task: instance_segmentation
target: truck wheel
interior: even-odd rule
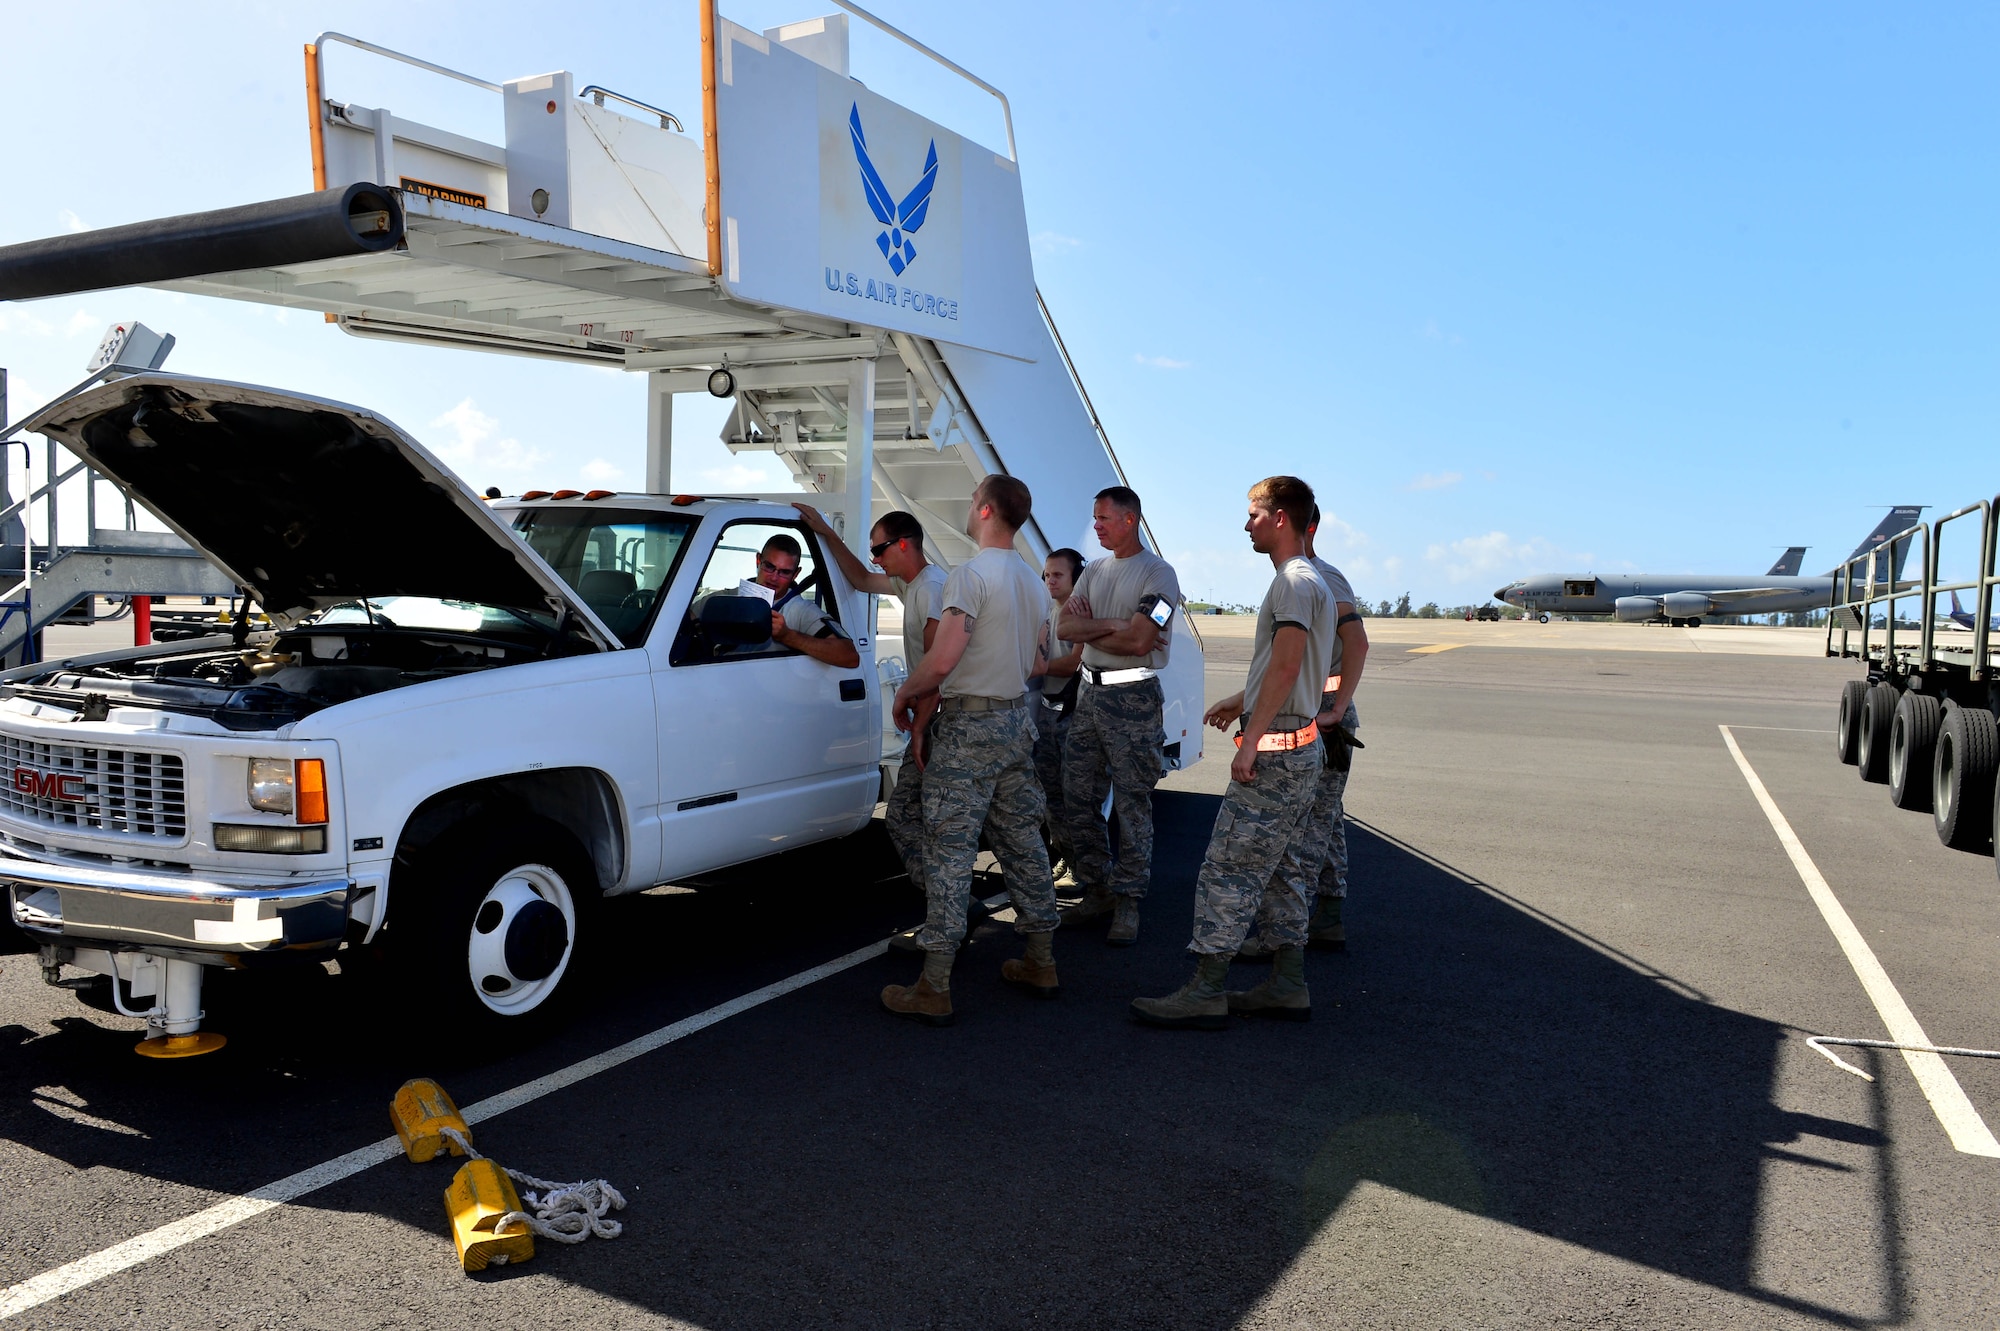
[[[1898,702],[1898,692],[1894,686],[1886,683],[1877,683],[1869,688],[1864,698],[1861,714],[1857,761],[1863,781],[1883,783],[1889,779],[1888,765],[1892,722]]]
[[[475,1044],[515,1032],[548,1015],[568,989],[579,942],[585,939],[600,895],[591,862],[571,834],[546,820],[528,819],[508,827],[482,822],[450,831],[419,853],[391,890],[397,908],[388,932],[410,931],[394,942],[399,971],[435,1005],[433,1026],[447,1043],[464,1036]]]
[[[1840,695],[1836,733],[1837,756],[1842,763],[1853,766],[1857,763],[1862,705],[1868,687],[1865,681],[1851,680],[1844,684]]]
[[[1889,783],[1892,803],[1899,808],[1916,811],[1928,811],[1932,793],[1932,757],[1942,716],[1941,702],[1936,696],[1911,691],[1903,694],[1893,715],[1889,746]]]
[[[1935,826],[1940,840],[1950,848],[1976,852],[1987,849],[1991,841],[1996,761],[2000,759],[2000,730],[1993,715],[1982,708],[1955,706],[1946,712],[1934,749],[1933,809]]]

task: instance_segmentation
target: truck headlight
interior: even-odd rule
[[[257,758],[249,761],[248,802],[253,809],[270,813],[293,814],[295,806],[295,777],[293,760]]]
[[[294,822],[304,825],[319,825],[329,822],[324,762],[320,759],[257,759],[250,760],[248,778],[248,802],[251,808],[264,812],[294,815]]]

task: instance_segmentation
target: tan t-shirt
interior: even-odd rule
[[[913,676],[925,657],[924,630],[927,621],[941,618],[946,575],[938,565],[927,563],[914,580],[891,579],[891,584],[902,605],[903,613],[902,635],[907,671]]]
[[[1170,564],[1155,553],[1144,549],[1127,558],[1102,558],[1086,564],[1074,590],[1089,602],[1092,619],[1129,621],[1140,609],[1141,601],[1150,596],[1164,600],[1179,610],[1181,596],[1176,574]],[[1142,667],[1161,669],[1167,665],[1173,622],[1160,635],[1153,651],[1142,657],[1117,656],[1101,651],[1094,643],[1084,646],[1083,665],[1106,670]]]
[[[1277,570],[1258,613],[1252,659],[1244,695],[1245,715],[1255,711],[1271,659],[1276,628],[1293,624],[1306,630],[1307,642],[1299,672],[1280,709],[1273,728],[1290,729],[1317,715],[1337,621],[1334,599],[1312,563],[1303,556],[1291,559]]]
[[[984,697],[1004,700],[1022,697],[1026,693],[1047,597],[1046,589],[1021,557],[1013,551],[987,548],[953,570],[945,583],[944,610],[960,610],[971,618],[971,635],[964,654],[939,688],[943,697]]]
[[[1336,604],[1337,616],[1339,603],[1357,604],[1351,585],[1340,569],[1314,555],[1311,560],[1315,568],[1320,574]],[[1344,656],[1344,643],[1339,633],[1338,618],[1327,669],[1327,683],[1341,673]],[[1359,723],[1355,705],[1350,701],[1343,723],[1350,729],[1358,729]],[[1325,688],[1321,701],[1322,708],[1332,702],[1334,694],[1332,688]]]
[[[1058,639],[1057,629],[1061,613],[1061,602],[1052,606],[1046,621],[1048,636],[1047,658],[1051,661],[1068,654],[1074,650],[1076,644]],[[1051,698],[1059,697],[1075,677],[1048,675],[1044,677],[1043,694]]]

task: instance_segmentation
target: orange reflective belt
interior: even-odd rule
[[[1296,731],[1267,732],[1258,740],[1257,752],[1278,752],[1295,750],[1309,746],[1319,738],[1319,730],[1315,721]],[[1232,738],[1240,749],[1242,737],[1240,733]]]

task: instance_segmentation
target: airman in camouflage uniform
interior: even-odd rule
[[[947,578],[941,622],[922,665],[900,688],[891,707],[898,729],[910,729],[930,696],[938,696],[938,716],[923,778],[922,805],[927,844],[924,861],[928,917],[916,940],[925,955],[922,974],[914,984],[886,986],[880,1002],[890,1012],[937,1026],[954,1020],[950,981],[956,950],[965,933],[972,874],[983,825],[1000,863],[1015,910],[1015,929],[1025,940],[1026,956],[1002,963],[1002,978],[1046,999],[1060,994],[1051,945],[1059,919],[1041,824],[1047,810],[1032,762],[1033,733],[1026,681],[1042,667],[1036,638],[1048,604],[1042,585],[1014,550],[1015,534],[1030,514],[1030,492],[1015,478],[989,475],[973,493],[966,529],[980,550]]]
[[[1279,944],[1269,927],[1278,909],[1279,877],[1288,876],[1299,880],[1286,890],[1303,892],[1313,908],[1307,929],[1307,947],[1345,950],[1342,908],[1347,891],[1348,851],[1345,830],[1344,800],[1354,749],[1328,733],[1335,719],[1349,736],[1360,727],[1353,700],[1368,656],[1368,638],[1349,583],[1339,569],[1312,553],[1309,538],[1308,555],[1335,599],[1338,616],[1332,657],[1317,719],[1325,742],[1327,761],[1303,837],[1293,853],[1273,876],[1272,895],[1259,911],[1257,927],[1238,955],[1239,962],[1269,959]],[[1317,529],[1319,514],[1315,508],[1309,536]]]
[[[1092,511],[1096,538],[1113,556],[1088,564],[1060,618],[1060,638],[1083,644],[1083,681],[1066,740],[1062,775],[1066,848],[1084,899],[1063,916],[1068,923],[1110,922],[1106,942],[1126,946],[1137,940],[1140,901],[1148,889],[1154,837],[1152,793],[1164,772],[1163,692],[1156,674],[1168,664],[1173,617],[1182,602],[1176,574],[1168,562],[1142,546],[1140,498],[1126,486],[1112,486],[1098,494]],[[1102,807],[1109,791],[1119,828],[1119,852],[1113,862]]]
[[[1294,853],[1317,791],[1323,760],[1322,744],[1312,727],[1335,631],[1334,601],[1319,573],[1303,553],[1313,494],[1304,481],[1283,476],[1264,479],[1250,491],[1248,530],[1255,550],[1271,557],[1276,573],[1259,612],[1250,671],[1244,693],[1217,703],[1204,719],[1220,728],[1244,717],[1227,789],[1199,875],[1191,951],[1198,957],[1194,977],[1178,991],[1162,999],[1135,998],[1131,1014],[1144,1023],[1171,1027],[1219,1029],[1232,1011],[1304,1021],[1311,1013],[1302,967],[1307,911],[1304,876],[1282,877],[1271,927],[1277,946],[1271,978],[1246,993],[1225,991],[1227,972],[1272,884],[1272,868]]]

